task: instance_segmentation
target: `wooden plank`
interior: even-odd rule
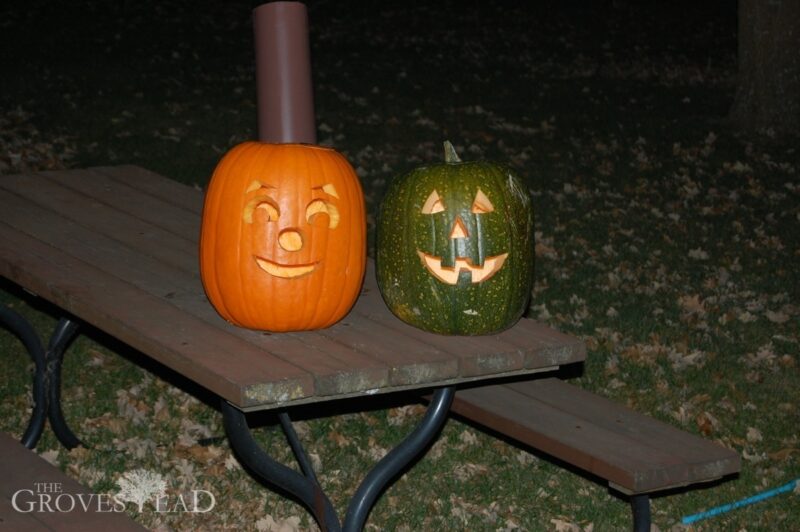
[[[192,255],[172,251],[173,244],[182,242],[174,235],[164,232],[128,215],[98,203],[91,209],[82,209],[81,204],[90,201],[72,191],[50,184],[48,190],[41,187],[43,180],[27,180],[13,179],[4,185],[7,190],[20,191],[25,197],[10,198],[7,191],[0,190],[0,202],[6,204],[6,220],[15,228],[54,247],[61,249],[81,261],[95,266],[154,296],[167,300],[171,304],[212,326],[242,339],[294,365],[301,366],[315,377],[315,394],[326,395],[358,392],[386,386],[389,379],[389,368],[379,358],[329,340],[320,335],[306,335],[302,341],[295,335],[277,335],[266,337],[262,334],[230,326],[221,319],[208,302],[201,285],[196,268],[176,268],[175,263],[197,265],[196,250]],[[151,231],[161,236],[151,239],[138,237]],[[42,210],[34,201],[41,201],[46,208]]]
[[[591,427],[577,424],[575,419],[565,415],[557,409],[531,400],[504,386],[488,386],[458,392],[451,410],[519,441],[622,486],[636,486],[636,471],[649,469],[650,455],[643,453],[641,447],[632,447],[627,439],[608,431],[596,431]],[[661,454],[657,457],[660,462],[667,463],[672,457]]]
[[[123,513],[112,512],[98,512],[96,502],[85,510],[76,497],[83,494],[85,498],[92,494],[90,490],[71,478],[19,443],[6,433],[0,433],[0,455],[4,456],[0,463],[0,490],[2,490],[2,509],[0,513],[4,517],[3,528],[13,530],[92,531],[141,531],[146,530]],[[34,493],[27,499],[19,495],[18,502],[21,507],[23,500],[30,501],[45,489],[43,485],[38,483],[47,483],[49,488],[59,491],[50,492],[52,511],[47,511],[47,507],[23,514],[18,512],[10,505],[14,493],[20,490],[30,490]],[[69,508],[70,500],[76,501],[75,507],[70,511],[58,511],[55,500],[59,494],[63,495],[61,508],[65,510]],[[13,521],[5,521],[16,517],[20,518]],[[15,524],[25,525],[18,529]]]
[[[457,360],[433,346],[410,337],[403,337],[395,334],[379,323],[355,318],[351,314],[333,327],[318,331],[319,334],[367,352],[390,367],[389,382],[394,386],[419,385],[439,381],[454,379],[460,376]]]
[[[368,353],[360,350],[351,345],[345,345],[330,339],[315,331],[284,333],[272,337],[277,339],[292,338],[305,345],[306,350],[323,352],[331,365],[329,371],[314,373],[316,394],[323,397],[366,392],[390,386],[389,366],[377,359]],[[275,351],[279,352],[277,347],[272,347]],[[303,356],[307,357],[308,353],[304,352]]]
[[[644,446],[677,456],[686,464],[690,482],[711,478],[717,478],[738,471],[740,466],[738,454],[713,442],[676,428],[671,425],[641,414],[627,407],[557,379],[544,379],[537,381],[510,383],[505,386],[527,397],[551,406],[575,418],[595,426],[622,434],[632,441]]]
[[[544,324],[523,317],[515,326],[498,334],[497,338],[517,346],[523,349],[525,359],[523,363],[525,368],[535,368],[544,365],[552,366],[585,360],[586,350],[585,343],[578,338],[564,334]]]
[[[166,178],[156,173],[141,167],[130,165],[122,165],[109,167],[95,167],[88,169],[93,172],[99,173],[108,178],[125,184],[137,190],[142,191],[198,215],[201,213],[203,204],[203,191],[198,187],[183,184],[171,179]]]
[[[108,178],[105,174],[90,169],[43,172],[35,175],[32,179],[44,178],[51,182],[71,189],[95,201],[112,207],[122,213],[126,213],[143,220],[150,224],[184,238],[189,237],[191,242],[197,242],[200,229],[200,217],[192,211],[178,207],[175,203],[182,201],[177,198],[162,199],[121,181]],[[202,197],[201,192],[179,184],[180,197]]]
[[[551,404],[542,399],[550,391],[561,388],[564,401],[566,390],[575,391],[575,387],[554,379],[530,380],[531,388],[544,383],[540,390],[521,393],[512,386],[498,385],[461,390],[457,393],[452,410],[457,413],[599,476],[630,493],[641,493],[712,480],[739,470],[738,454],[689,434],[679,436],[696,448],[698,443],[705,448],[705,453],[690,452],[685,455],[681,447],[663,447],[660,442],[663,432],[646,435],[638,433],[640,427],[651,427],[660,423],[595,395],[580,390],[574,398],[567,401],[569,408],[559,408],[563,404],[556,400]],[[614,420],[620,417],[629,420],[624,426],[602,422],[595,424],[596,416],[584,416],[580,406],[588,407],[594,403],[602,403],[605,410],[602,418]],[[681,433],[680,430],[662,423],[661,431]]]
[[[370,267],[367,272],[363,294],[354,308],[353,313],[378,323],[391,330],[394,335],[425,342],[441,351],[449,353],[458,360],[459,374],[464,377],[516,371],[523,368],[524,357],[521,350],[500,340],[487,341],[485,338],[460,336],[449,336],[427,333],[405,323],[393,316],[383,303],[374,276],[374,268]]]
[[[59,186],[37,176],[17,175],[5,177],[0,181],[0,193],[7,191],[0,199],[5,206],[4,219],[9,223],[17,219],[16,226],[24,223],[31,226],[29,219],[50,214],[63,216],[74,222],[69,229],[76,229],[80,226],[87,229],[82,236],[96,232],[113,238],[116,242],[106,247],[109,252],[121,244],[136,249],[145,256],[156,257],[163,262],[198,275],[197,244],[177,234],[130,215],[114,205],[109,205],[67,187]],[[117,195],[117,203],[126,205],[128,210],[148,210],[153,207],[146,204],[139,207],[131,207],[140,204],[141,198],[128,197],[123,200]],[[96,183],[95,189],[105,189],[104,183]],[[181,224],[190,227],[198,224],[194,221]],[[77,179],[61,179],[57,182],[77,181]],[[187,212],[184,217],[188,219],[192,216]]]
[[[0,274],[38,294],[75,315],[96,326],[237,405],[248,406],[313,396],[313,379],[309,373],[228,334],[212,334],[203,322],[165,301],[141,290],[43,243],[24,235],[4,224],[0,224]],[[14,257],[14,262],[7,261],[6,257]]]
[[[37,519],[34,513],[22,513],[18,511],[13,507],[11,498],[0,496],[0,530],[14,532],[18,531],[33,532],[50,532],[54,530]]]

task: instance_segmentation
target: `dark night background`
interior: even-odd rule
[[[487,131],[487,117],[472,121],[468,110],[478,106],[490,113],[489,121],[515,120],[523,127],[535,127],[554,117],[559,137],[600,129],[630,135],[637,126],[690,131],[698,120],[724,120],[733,100],[736,53],[736,2],[576,1],[561,2],[380,2],[308,2],[320,141],[329,140],[350,154],[366,146],[384,147],[396,157],[391,171],[403,170],[415,162],[413,152],[420,143],[439,142],[445,137],[473,143],[490,158],[504,155],[496,142],[518,142],[513,134],[498,136]],[[251,10],[258,2],[121,2],[7,3],[3,9],[1,47],[4,87],[0,104],[5,109],[21,108],[43,134],[76,139],[78,165],[124,160],[144,165],[182,180],[203,183],[221,150],[233,140],[255,137],[255,111]],[[190,151],[205,144],[207,157]],[[157,144],[158,136],[179,140]],[[368,168],[385,178],[379,168]]]

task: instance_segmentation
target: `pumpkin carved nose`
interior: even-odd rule
[[[450,235],[450,239],[461,238],[465,238],[469,236],[468,231],[460,216],[457,216],[453,225]]]
[[[285,251],[296,251],[302,248],[303,242],[301,234],[297,231],[293,229],[288,229],[281,232],[278,239],[279,244]]]

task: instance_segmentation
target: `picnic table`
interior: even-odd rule
[[[344,521],[344,530],[360,530],[378,496],[397,473],[417,456],[438,432],[446,419],[456,385],[548,371],[584,360],[586,351],[582,341],[527,318],[500,334],[477,337],[449,337],[423,332],[396,319],[381,301],[371,261],[359,299],[350,314],[328,330],[275,334],[240,329],[220,319],[207,300],[200,281],[197,252],[203,191],[184,185],[135,166],[117,166],[0,177],[0,275],[62,308],[64,313],[44,353],[32,354],[37,366],[36,407],[25,437],[32,447],[44,427],[44,403],[56,434],[67,447],[80,443],[61,413],[59,403],[59,368],[64,348],[83,322],[106,332],[220,396],[226,431],[236,453],[255,473],[301,499],[324,528],[335,530],[342,525],[316,479],[303,446],[292,428],[289,409],[296,405],[363,397],[409,390],[432,391],[433,397],[425,415],[413,432],[370,471],[350,502]],[[245,413],[275,409],[303,473],[275,461],[254,441]],[[14,330],[37,344],[24,324]]]

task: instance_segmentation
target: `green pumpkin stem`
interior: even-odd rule
[[[462,162],[458,155],[457,155],[456,151],[454,147],[449,140],[445,140],[443,144],[444,144],[444,148],[445,162],[448,163],[458,163]]]

